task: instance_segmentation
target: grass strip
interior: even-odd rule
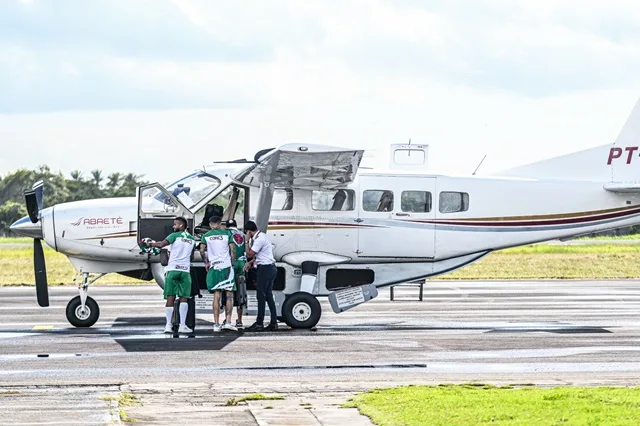
[[[640,245],[561,246],[551,245],[533,245],[499,251],[493,253],[473,264],[456,271],[433,278],[437,280],[499,280],[556,279],[627,279],[640,278]],[[29,248],[4,248],[0,247],[0,285],[33,285],[34,280],[33,263],[33,250]],[[72,279],[77,273],[67,258],[63,255],[49,248],[44,248],[49,285],[67,285],[73,283]],[[139,280],[114,273],[100,279],[97,284],[148,284],[153,282]]]
[[[357,395],[342,407],[357,407],[361,414],[368,416],[374,424],[382,426],[409,425],[480,425],[484,424],[499,425],[637,425],[640,418],[640,388],[584,388],[574,387],[538,388],[498,387],[487,385],[464,385],[414,386],[375,390]]]
[[[284,397],[280,395],[276,395],[268,396],[261,394],[251,394],[238,398],[233,398],[229,399],[226,403],[227,406],[235,406],[239,403],[250,401],[278,400],[284,400]]]

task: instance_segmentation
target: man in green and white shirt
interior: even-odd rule
[[[161,248],[168,246],[170,254],[168,264],[165,268],[164,298],[166,299],[166,322],[165,333],[172,333],[172,323],[173,309],[176,296],[180,298],[180,325],[178,331],[180,333],[192,333],[193,331],[186,326],[186,320],[188,309],[187,299],[191,296],[191,290],[192,282],[190,272],[191,261],[196,243],[196,239],[186,230],[187,226],[187,220],[183,217],[179,217],[174,220],[173,226],[174,232],[167,236],[163,241],[152,243],[151,246]]]
[[[211,231],[207,232],[201,239],[200,250],[207,272],[206,282],[209,292],[214,293],[213,307],[214,317],[214,332],[219,332],[221,328],[229,330],[238,331],[231,323],[231,318],[233,306],[233,293],[236,289],[234,275],[233,265],[235,262],[235,245],[231,233],[222,227],[221,217],[216,216],[212,216],[210,220]],[[221,327],[219,320],[222,291],[226,292],[225,320]]]

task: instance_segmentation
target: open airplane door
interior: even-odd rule
[[[158,183],[138,187],[138,227],[137,234],[139,240],[143,238],[150,238],[156,241],[161,241],[173,232],[173,219],[180,216],[187,218],[189,232],[193,232],[194,214],[186,207],[174,196]]]
[[[259,188],[259,194],[256,213],[256,224],[262,232],[266,232],[268,226],[273,194],[276,189],[301,189],[308,190],[337,189],[345,187],[354,181],[365,150],[318,145],[288,144],[275,149],[262,151],[255,155],[255,163],[236,174],[233,178],[242,184]],[[311,259],[301,263],[302,273],[300,291],[287,295],[281,309],[281,315],[289,326],[296,328],[309,328],[315,326],[321,316],[321,306],[317,299],[317,274],[320,263]],[[336,299],[332,304],[337,304],[341,312],[363,302],[349,295],[335,298],[343,294],[333,293],[328,297]],[[366,300],[377,296],[376,286],[359,289],[366,295]]]
[[[269,149],[258,152],[255,157],[255,163],[233,176],[234,180],[244,185],[260,188],[256,217],[256,224],[261,231],[265,232],[267,228],[274,189],[334,189],[346,186],[353,182],[365,150],[352,149],[322,145],[288,144],[275,149]]]

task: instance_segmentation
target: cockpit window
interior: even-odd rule
[[[199,171],[185,177],[165,187],[170,193],[181,201],[187,208],[191,209],[220,186],[221,182],[218,178],[205,172]],[[155,197],[163,197],[165,196],[161,193]]]

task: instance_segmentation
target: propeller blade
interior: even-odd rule
[[[44,182],[41,180],[37,182],[32,186],[32,190],[35,191],[38,209],[40,211],[42,210],[43,206],[43,198]]]
[[[46,268],[44,253],[40,239],[34,239],[34,260],[35,280],[37,300],[40,307],[48,307],[49,303],[48,286]]]
[[[30,190],[26,190],[24,193],[27,210],[30,219],[33,223],[37,223],[39,219],[39,213],[42,209],[43,197],[43,188],[44,184],[42,179],[34,184]]]

